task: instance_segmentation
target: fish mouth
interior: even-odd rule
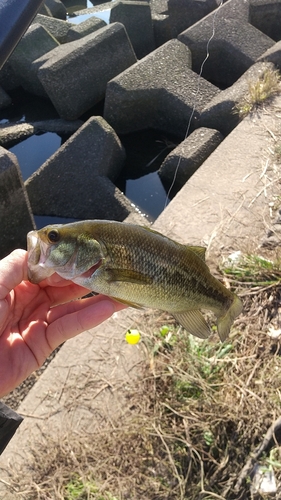
[[[40,248],[38,235],[37,231],[30,231],[27,235],[27,245],[28,257],[28,261],[34,265],[38,263],[40,258]]]
[[[27,235],[28,266],[27,274],[30,282],[34,283],[38,283],[52,274],[53,274],[53,271],[44,267],[44,263],[46,262],[48,252],[47,245],[42,242],[38,235],[38,233],[35,229],[34,231],[30,231]]]

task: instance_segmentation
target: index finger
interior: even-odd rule
[[[27,280],[27,251],[20,249],[16,249],[11,253],[0,261],[0,300],[4,299],[9,293],[9,292],[24,280]]]

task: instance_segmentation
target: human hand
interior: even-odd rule
[[[115,312],[124,308],[125,306],[108,297],[99,295],[74,301],[89,292],[87,289],[54,275],[38,284],[31,284],[27,278],[27,251],[18,249],[0,261],[0,397],[6,395],[24,380],[35,370],[39,368],[54,349],[67,340],[88,329],[96,326],[106,320]]]

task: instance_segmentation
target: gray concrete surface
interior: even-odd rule
[[[72,217],[77,219],[100,218],[122,220],[135,210],[129,201],[113,183],[119,175],[125,160],[125,151],[118,137],[114,131],[102,117],[93,116],[78,129],[26,182],[26,187],[33,212],[37,215],[54,215],[64,217]]]
[[[274,71],[275,67],[273,63],[265,61],[254,64],[230,87],[222,91],[209,102],[202,111],[199,122],[202,127],[213,128],[218,130],[225,136],[233,130],[241,120],[237,107],[249,93],[249,89],[250,85],[262,78],[263,75],[268,71]]]
[[[202,76],[208,80],[213,82],[220,87],[227,87],[233,84],[256,60],[261,55],[273,45],[274,41],[264,34],[248,23],[226,17],[222,15],[222,10],[218,10],[216,18],[216,28],[209,47],[209,57],[203,66]],[[193,70],[199,73],[202,64],[206,56],[206,47],[212,33],[214,15],[211,14],[186,30],[178,36],[179,40],[187,45],[192,53],[192,64]]]
[[[93,16],[77,25],[73,25],[68,31],[67,35],[66,42],[77,40],[85,36],[96,31],[101,28],[106,26],[106,23],[102,20]]]
[[[2,109],[8,107],[11,103],[12,101],[10,97],[1,86],[0,89],[0,109]]]
[[[177,191],[181,188],[208,157],[216,148],[224,138],[222,134],[216,130],[210,128],[200,127],[192,133],[171,152],[167,155],[158,172],[159,175],[164,185],[168,191],[171,185]]]
[[[26,191],[23,182],[20,169],[17,160],[16,156],[0,146],[0,221],[1,233],[0,246],[0,259],[7,255],[11,251],[19,247],[26,248],[26,233],[35,228],[34,221]]]
[[[124,26],[119,23],[114,23],[98,30],[78,40],[59,46],[48,54],[42,60],[42,64],[38,70],[38,77],[60,116],[66,119],[76,119],[104,98],[107,82],[136,62],[136,58]]]
[[[138,59],[140,59],[155,49],[155,45],[152,20],[151,15],[151,10],[149,2],[120,0],[116,5],[114,1],[110,14],[110,23],[115,22],[119,22],[124,25],[135,52]]]
[[[198,120],[200,112],[214,96],[220,92],[218,88],[199,76],[191,70],[191,54],[186,45],[174,39],[166,43],[113,79],[107,84],[104,111],[104,117],[118,133],[128,133],[149,128],[154,128],[184,138],[190,117],[192,116],[191,125],[191,131]],[[193,100],[199,85],[200,90],[197,100]]]
[[[34,61],[43,56],[55,48],[59,46],[59,42],[42,26],[39,24],[33,24],[28,30],[17,46],[9,59],[9,63],[12,67],[15,75],[21,82],[21,84],[25,90],[40,96],[47,97],[47,94],[37,76],[37,71],[32,64]]]
[[[166,233],[185,242],[207,246],[211,254],[220,256],[237,250],[248,251],[258,248],[264,235],[274,222],[275,213],[272,207],[278,202],[280,177],[279,169],[276,165],[275,147],[280,133],[281,119],[281,96],[277,96],[271,103],[265,104],[263,109],[245,118],[226,138],[194,174],[156,221],[155,228],[160,230],[164,227]]]
[[[59,43],[65,43],[70,40],[68,40],[68,33],[71,28],[75,28],[76,26],[70,22],[45,15],[37,14],[33,21],[33,24],[39,24],[45,28]]]

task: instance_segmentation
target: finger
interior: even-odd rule
[[[4,299],[10,291],[23,281],[27,279],[27,251],[20,249],[15,250],[6,257],[0,261],[0,275],[1,279],[0,286],[0,300]]]
[[[90,306],[106,300],[113,301],[113,299],[103,295],[96,295],[96,296],[85,298],[78,300],[74,300],[70,302],[63,304],[57,306],[50,309],[47,315],[47,320],[49,324],[55,321],[61,317],[76,312],[80,311]],[[117,303],[116,308],[120,305]]]
[[[62,286],[68,286],[71,282],[71,280],[67,280],[61,277],[59,274],[55,273],[50,276],[46,278],[40,282],[40,286],[43,288],[49,286],[57,286],[55,287]]]
[[[83,287],[79,285],[75,284],[70,281],[69,280],[67,286],[57,286],[59,287],[49,286],[43,289],[47,294],[50,300],[50,303],[52,307],[69,302],[69,301],[77,299],[82,297],[90,293],[90,290]]]
[[[85,331],[98,325],[110,317],[115,312],[123,307],[123,306],[109,299],[106,299],[88,306],[79,310],[58,318],[47,327],[46,336],[48,343],[53,350],[67,340]]]

